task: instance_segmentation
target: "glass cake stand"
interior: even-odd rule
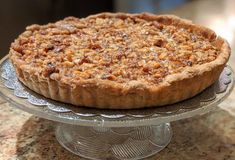
[[[62,146],[73,153],[86,158],[93,159],[98,159],[102,160],[107,159],[124,159],[128,160],[133,159],[142,159],[157,153],[167,146],[171,139],[172,135],[172,131],[170,126],[170,122],[194,116],[200,114],[204,114],[212,110],[229,95],[232,90],[234,82],[233,77],[233,73],[230,67],[226,66],[218,81],[198,95],[192,98],[182,102],[167,106],[143,109],[127,110],[112,110],[96,109],[81,107],[76,107],[51,100],[37,94],[21,84],[16,77],[14,68],[7,57],[1,60],[0,67],[1,76],[0,81],[0,94],[13,106],[40,117],[57,122],[56,135],[57,139]]]

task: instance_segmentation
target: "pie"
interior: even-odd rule
[[[68,103],[78,106],[112,109],[128,109],[167,105],[187,99],[196,95],[214,83],[219,77],[230,55],[230,47],[226,40],[216,35],[214,31],[202,26],[194,24],[190,21],[171,15],[155,15],[147,13],[134,14],[118,13],[101,13],[83,18],[68,17],[60,21],[43,25],[30,25],[12,44],[10,50],[10,58],[20,81],[26,86],[32,90],[48,98],[62,102]]]

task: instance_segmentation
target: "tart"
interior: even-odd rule
[[[187,99],[196,95],[214,83],[219,77],[230,55],[230,48],[226,40],[216,35],[214,31],[202,26],[194,24],[190,21],[171,15],[155,15],[147,13],[136,14],[114,13],[101,13],[83,18],[68,17],[60,21],[43,25],[30,25],[12,44],[10,50],[10,58],[20,81],[26,86],[32,90],[48,98],[62,102],[68,103],[78,106],[112,109],[128,109],[167,105]]]

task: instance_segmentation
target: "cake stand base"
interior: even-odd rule
[[[137,159],[142,159],[150,156],[155,154],[160,151],[168,145],[171,139],[172,135],[171,127],[169,123],[165,123],[160,125],[153,126],[133,127],[114,128],[96,127],[86,127],[61,123],[59,123],[56,130],[56,135],[57,139],[61,145],[71,152],[85,158],[96,160],[115,159],[124,159],[128,160]]]

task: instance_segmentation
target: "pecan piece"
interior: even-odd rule
[[[46,67],[45,71],[44,71],[43,75],[46,77],[50,76],[52,73],[58,73],[59,71],[53,63],[49,62]]]
[[[54,45],[50,44],[44,49],[45,51],[46,52],[47,52],[54,49]]]
[[[188,66],[192,66],[193,65],[192,61],[188,61],[186,63]]]
[[[152,76],[154,76],[154,78],[161,78],[162,77],[160,73],[156,73]]]
[[[23,55],[24,54],[23,51],[24,48],[22,46],[16,45],[12,45],[13,50],[14,50],[19,53]]]
[[[154,42],[154,46],[160,47],[164,47],[166,45],[166,41],[162,39],[158,39]]]
[[[81,65],[84,63],[92,63],[92,61],[86,56],[84,56],[80,61],[78,64]]]
[[[114,81],[118,78],[117,77],[113,75],[109,74],[105,74],[101,76],[101,79],[106,79]]]
[[[91,49],[95,50],[98,49],[102,49],[102,47],[98,44],[89,44],[88,48]]]

